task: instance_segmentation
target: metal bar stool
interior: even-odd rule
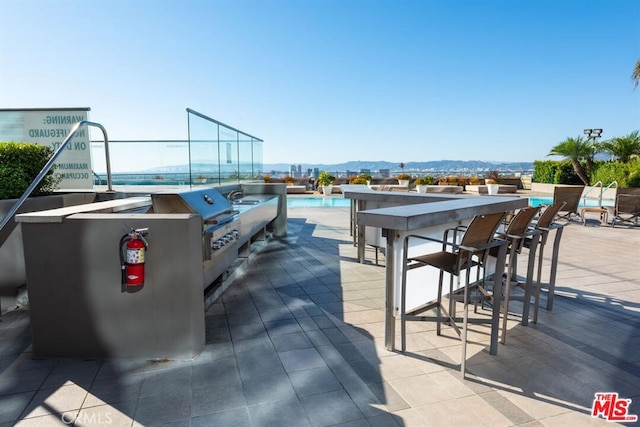
[[[544,249],[549,239],[549,235],[551,231],[556,231],[552,250],[550,278],[549,278],[547,304],[546,309],[551,311],[553,306],[553,299],[555,291],[555,284],[560,241],[562,236],[563,229],[566,224],[555,223],[554,220],[563,207],[565,203],[557,203],[548,206],[544,209],[538,219],[533,225],[535,229],[541,232],[538,254],[538,264],[536,280],[532,292],[534,300],[534,306],[533,323],[537,323],[538,315],[540,291],[542,287],[542,270],[544,253]],[[530,239],[525,239],[524,246],[530,250],[533,243]]]
[[[530,228],[531,223],[541,208],[535,207],[528,207],[519,210],[512,219],[503,232],[496,234],[500,237],[508,241],[508,252],[506,274],[503,295],[501,344],[506,344],[507,323],[509,312],[509,302],[513,300],[523,300],[522,323],[523,327],[528,324],[535,259],[535,254],[541,232]],[[529,243],[529,254],[527,266],[527,274],[524,282],[519,281],[516,271],[518,256],[521,252],[526,239]],[[524,288],[524,296],[518,297],[511,295],[511,288],[512,284]],[[497,257],[496,250],[489,254]]]
[[[446,230],[442,240],[424,236],[407,235],[404,240],[401,293],[401,326],[402,352],[406,351],[406,321],[435,321],[437,325],[437,335],[441,333],[441,322],[447,321],[461,338],[462,343],[461,374],[464,379],[466,366],[467,325],[470,321],[468,317],[469,293],[471,268],[475,266],[482,267],[482,261],[488,259],[488,250],[499,247],[498,256],[494,277],[501,279],[504,272],[507,242],[496,238],[495,233],[507,213],[502,212],[475,216],[468,227]],[[423,305],[407,313],[406,302],[407,272],[414,269],[429,266],[439,269],[439,277],[436,301]],[[431,253],[408,257],[409,239],[419,239],[442,244],[442,250]],[[490,319],[473,319],[473,323],[491,323],[491,339],[490,354],[496,354],[499,323],[499,308],[500,292],[493,297],[498,302]],[[466,272],[462,299],[464,306],[462,319],[455,316],[453,277],[456,277],[458,289],[460,285],[460,275]],[[442,302],[444,272],[450,274],[449,299],[449,310],[445,309]],[[436,316],[424,316],[419,313],[436,308]],[[453,240],[449,241],[448,236],[451,231],[455,232]],[[462,330],[455,324],[462,320]],[[463,233],[458,244],[457,237],[458,233]]]

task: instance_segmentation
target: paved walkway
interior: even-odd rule
[[[253,259],[251,266],[206,313],[207,348],[193,361],[99,360],[35,360],[30,357],[29,312],[13,312],[0,319],[0,425],[74,425],[147,426],[408,426],[611,425],[590,415],[595,392],[618,392],[621,398],[632,399],[630,414],[640,414],[640,229],[613,228],[573,223],[566,228],[561,247],[557,295],[552,313],[541,308],[539,324],[522,327],[513,316],[506,345],[500,345],[497,356],[488,355],[487,326],[473,325],[470,338],[467,380],[459,378],[460,344],[449,327],[438,338],[431,323],[409,323],[408,353],[387,352],[383,345],[384,267],[372,264],[373,252],[367,252],[368,264],[359,265],[349,232],[348,208],[293,208],[289,210],[289,236],[282,241],[273,241]]]

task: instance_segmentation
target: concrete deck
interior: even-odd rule
[[[99,425],[146,426],[336,426],[511,426],[612,425],[590,415],[595,392],[618,392],[621,398],[633,399],[629,413],[640,415],[640,229],[599,227],[594,224],[571,223],[565,230],[561,247],[554,311],[540,310],[539,324],[522,327],[514,314],[505,345],[500,345],[497,356],[488,355],[488,325],[471,326],[467,380],[459,379],[460,343],[449,326],[437,337],[433,323],[409,323],[408,352],[404,354],[384,350],[384,267],[373,265],[373,250],[367,252],[368,263],[359,265],[349,232],[349,208],[289,208],[288,238],[273,241],[251,261],[250,267],[208,311],[206,316],[207,346],[196,360],[34,360],[30,353],[29,312],[16,310],[0,318],[0,425]]]

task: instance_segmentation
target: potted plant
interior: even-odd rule
[[[269,174],[264,174],[263,177],[263,179],[265,183],[269,183],[271,182],[271,178]]]
[[[414,182],[414,183],[416,187],[416,191],[419,193],[426,193],[427,191],[427,187],[428,185],[432,185],[434,181],[434,179],[431,175],[427,175],[427,176],[421,178],[417,178]]]
[[[294,182],[294,178],[292,176],[288,175],[286,175],[284,179],[285,182],[287,186],[293,186]]]
[[[499,191],[499,175],[497,171],[491,171],[487,176],[486,180],[485,178],[485,183],[487,187],[487,191],[489,195],[497,195]]]
[[[396,178],[401,186],[408,186],[411,179],[411,177],[409,174],[403,173],[399,175]]]
[[[203,175],[200,175],[193,179],[193,181],[194,183],[199,184],[203,184],[207,182],[207,177]]]
[[[370,174],[366,173],[362,173],[357,177],[365,181],[366,185],[369,186],[370,186],[372,180],[372,176]]]
[[[331,195],[333,188],[333,182],[335,181],[335,177],[326,171],[321,171],[318,177],[317,183],[319,188],[322,188],[323,195]]]

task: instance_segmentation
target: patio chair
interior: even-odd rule
[[[401,326],[402,352],[406,351],[406,321],[436,321],[437,335],[441,335],[441,322],[447,321],[461,338],[462,343],[461,374],[465,377],[467,331],[469,295],[471,267],[481,268],[483,260],[488,259],[488,252],[491,248],[500,247],[496,270],[494,277],[503,277],[507,241],[495,238],[495,233],[507,213],[493,213],[484,215],[476,215],[467,227],[459,227],[446,230],[442,240],[418,235],[407,235],[404,240],[401,291]],[[407,271],[422,267],[433,267],[439,270],[437,298],[435,302],[430,302],[409,312],[406,311]],[[496,354],[499,322],[499,308],[500,292],[493,297],[497,302],[490,319],[474,319],[473,323],[492,323],[490,354]],[[408,256],[409,242],[413,238],[442,244],[442,250],[422,255]],[[455,297],[454,293],[453,278],[456,277],[458,289],[462,273],[466,273],[463,294],[464,311],[461,319],[456,316],[453,301]],[[444,273],[450,274],[449,295],[449,311],[445,309],[442,302]],[[436,308],[436,317],[420,315],[420,313]],[[455,324],[462,319],[462,329]],[[453,240],[448,238],[453,232]]]
[[[640,216],[640,188],[618,188],[615,201],[615,206],[611,207],[606,207],[611,218],[611,226],[614,227],[618,223],[627,223],[632,225],[636,225]]]
[[[497,233],[498,237],[508,242],[507,257],[506,278],[502,298],[502,329],[500,341],[504,345],[506,341],[507,323],[509,312],[509,302],[513,300],[523,300],[522,325],[526,327],[528,323],[535,259],[535,253],[541,231],[530,228],[531,223],[539,211],[540,207],[527,207],[519,210],[512,216],[502,232]],[[519,282],[516,271],[517,260],[526,240],[530,246],[528,261],[527,274],[524,282]],[[478,289],[483,295],[484,299],[493,300],[492,294],[479,282]],[[511,295],[511,288],[513,284],[524,288],[524,296]],[[497,248],[492,248],[488,254],[494,257],[499,257]]]
[[[531,290],[531,294],[534,300],[533,319],[533,324],[537,323],[538,316],[540,292],[542,287],[542,272],[544,252],[551,231],[556,231],[552,250],[550,275],[548,285],[547,310],[552,310],[559,251],[559,246],[563,230],[565,224],[560,224],[555,222],[556,216],[564,207],[563,203],[549,205],[545,208],[532,226],[541,233],[539,238],[537,271],[535,283]],[[532,250],[536,245],[534,241],[527,237],[523,243],[523,247],[528,249],[531,257]]]
[[[565,186],[554,186],[553,205],[565,203],[563,209],[558,213],[558,217],[566,219],[570,221],[573,214],[579,217],[578,208],[583,191],[585,187],[582,185],[570,185]]]

